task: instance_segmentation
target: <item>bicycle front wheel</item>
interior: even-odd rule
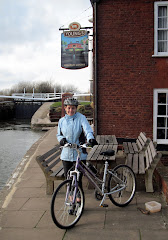
[[[77,189],[72,183],[72,180],[66,180],[60,184],[54,193],[52,198],[51,207],[51,215],[54,222],[59,228],[64,229],[68,229],[73,227],[79,220],[83,212],[85,200],[84,195],[83,189],[81,189],[79,185]],[[77,197],[78,199],[80,195],[81,202],[77,202]],[[75,195],[75,201],[73,204],[73,199]]]
[[[135,175],[131,168],[126,165],[119,165],[117,166],[116,166],[110,175],[108,183],[108,192],[112,192],[111,193],[109,196],[109,197],[113,204],[117,205],[115,206],[123,207],[129,204],[132,200],[134,196],[136,189],[136,182]]]

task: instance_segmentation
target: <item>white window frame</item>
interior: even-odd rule
[[[164,93],[168,94],[168,88],[163,88],[165,89],[154,89],[153,100],[153,141],[157,142],[157,144],[168,144],[168,139],[157,139],[157,117],[159,116],[158,113],[158,93]],[[168,103],[166,103],[167,107],[167,114],[164,116],[168,118]],[[164,127],[166,128],[167,127],[168,129],[168,126]]]
[[[154,5],[154,53],[153,57],[168,57],[168,51],[166,52],[158,52],[158,7],[161,6],[167,6],[167,12],[168,10],[168,1],[161,1],[159,2],[155,2]]]

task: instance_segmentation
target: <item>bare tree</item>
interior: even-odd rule
[[[62,92],[60,91],[67,92],[71,92],[73,93],[78,91],[77,87],[74,86],[70,84],[65,86],[60,85],[62,84],[56,83],[52,83],[50,79],[49,81],[35,82],[22,81],[16,84],[9,89],[1,90],[1,94],[4,95],[10,95],[13,93],[23,93],[25,88],[25,92],[27,93],[31,93],[33,92],[33,88],[36,93],[53,93],[55,88],[55,91],[58,93]]]

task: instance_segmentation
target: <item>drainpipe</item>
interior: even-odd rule
[[[94,48],[95,52],[94,61],[94,119],[95,123],[94,124],[94,129],[95,135],[96,137],[98,133],[97,118],[98,118],[97,115],[97,2],[98,4],[99,0],[91,0],[92,6],[93,4],[94,16]]]

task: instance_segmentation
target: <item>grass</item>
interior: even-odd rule
[[[56,107],[54,108],[58,107],[61,107],[62,106],[62,102],[56,102],[52,104],[51,107]]]

